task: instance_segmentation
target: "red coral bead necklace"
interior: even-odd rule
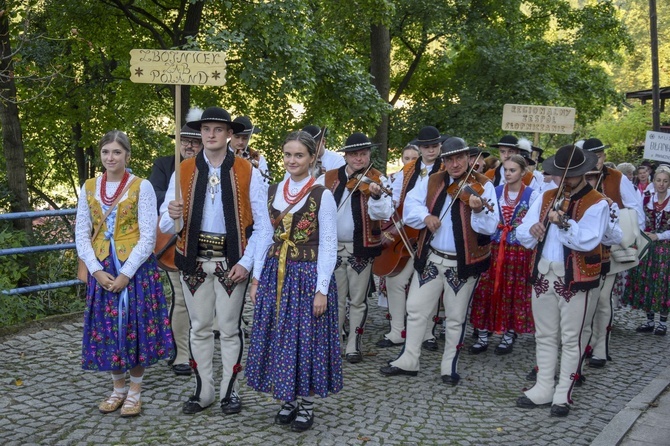
[[[107,172],[103,173],[101,184],[101,189],[100,194],[101,200],[106,206],[110,206],[117,199],[120,194],[124,189],[127,182],[130,176],[129,171],[125,171],[121,180],[114,194],[110,198],[107,194]]]
[[[283,194],[285,201],[289,204],[293,205],[299,202],[305,196],[309,189],[315,182],[315,178],[312,177],[296,194],[290,194],[289,187],[290,179],[287,179],[284,185],[283,190]]]

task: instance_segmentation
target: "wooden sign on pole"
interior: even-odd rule
[[[132,49],[130,53],[130,80],[135,83],[164,84],[175,85],[175,200],[180,200],[180,159],[181,85],[216,86],[225,86],[226,65],[224,52],[212,52],[190,51],[145,49]],[[181,228],[176,228],[178,232]]]
[[[569,134],[574,133],[575,109],[570,107],[560,107],[529,105],[509,104],[505,104],[503,110],[502,129],[508,131],[517,132],[540,133]]]

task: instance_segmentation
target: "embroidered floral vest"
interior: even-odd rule
[[[530,207],[530,198],[534,189],[529,187],[525,187],[520,200],[514,210],[511,218],[509,222],[505,222],[500,214],[500,222],[497,229],[493,236],[491,236],[491,240],[496,243],[500,243],[501,234],[505,224],[508,224],[511,228],[507,236],[506,243],[518,245],[520,244],[517,239],[515,230],[521,223],[527,212]],[[496,194],[499,204],[501,203],[501,197],[503,193],[505,185],[496,186]],[[500,205],[501,212],[502,214],[502,205]]]
[[[127,192],[127,198],[121,201],[117,205],[115,227],[113,233],[116,249],[116,254],[119,261],[125,262],[138,241],[140,236],[138,216],[138,203],[141,179],[137,179]],[[90,178],[85,183],[85,187],[88,204],[91,214],[93,228],[98,226],[104,215],[101,204],[95,197],[97,178]],[[97,259],[101,261],[108,257],[110,250],[110,241],[104,238],[104,233],[108,231],[106,220],[102,225],[100,232],[92,244]]]
[[[598,244],[594,249],[588,252],[582,252],[570,249],[564,246],[565,282],[569,292],[583,291],[598,287],[600,283],[602,256],[602,244]],[[587,185],[572,197],[568,213],[571,219],[579,222],[588,208],[605,199],[602,194],[594,190],[591,186]],[[549,211],[550,206],[559,189],[554,189],[543,193],[539,222],[543,222]],[[533,253],[533,270],[532,277],[534,283],[539,277],[538,266],[544,244],[540,243]]]
[[[318,258],[319,236],[318,217],[318,210],[320,206],[322,194],[327,189],[322,186],[314,188],[311,192],[304,205],[296,211],[286,214],[282,220],[275,225],[275,221],[282,213],[272,207],[277,189],[277,184],[272,184],[268,191],[268,207],[271,219],[275,227],[273,237],[273,243],[268,251],[267,257],[279,257],[283,243],[290,243],[286,256],[287,260],[316,262]]]

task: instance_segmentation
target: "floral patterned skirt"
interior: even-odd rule
[[[335,278],[331,277],[328,293],[326,312],[318,318],[313,315],[313,303],[317,282],[317,262],[286,261],[286,272],[277,313],[277,285],[278,259],[273,257],[266,260],[259,283],[255,306],[254,319],[245,373],[248,385],[257,391],[272,392],[274,398],[283,401],[294,401],[297,396],[309,396],[311,391],[322,397],[338,392],[343,385],[338,324],[338,302]]]
[[[154,256],[152,254],[130,280],[128,286],[128,311],[122,310],[124,329],[123,340],[119,343],[119,303],[120,293],[113,293],[105,290],[90,274],[88,278],[82,349],[82,368],[88,370],[106,371],[127,370],[139,365],[147,367],[162,359],[167,359],[174,354],[173,337],[169,321],[169,309],[163,290]],[[104,271],[116,276],[117,272],[111,257],[107,257],[102,263]]]
[[[670,291],[668,287],[668,276],[670,272],[670,240],[650,241],[649,252],[636,268],[629,270],[629,281],[624,294],[623,304],[628,304],[637,309],[642,309],[647,312],[658,312],[670,309]]]
[[[509,330],[514,330],[518,333],[534,333],[531,299],[532,288],[530,280],[532,250],[527,249],[520,245],[505,244],[504,260],[498,293],[494,293],[495,276],[498,257],[499,244],[492,243],[490,269],[482,274],[473,298],[470,321],[475,328],[483,328],[497,332]]]

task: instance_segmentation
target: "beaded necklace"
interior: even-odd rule
[[[123,176],[117,189],[115,193],[110,197],[107,196],[106,187],[107,189],[107,172],[103,173],[101,184],[101,190],[100,192],[101,200],[106,206],[110,206],[117,199],[119,195],[124,189],[130,175],[126,170]]]
[[[290,179],[287,179],[283,188],[283,194],[285,201],[289,204],[293,205],[299,202],[305,196],[309,189],[315,182],[315,178],[312,177],[298,192],[297,194],[290,194],[289,187]]]

